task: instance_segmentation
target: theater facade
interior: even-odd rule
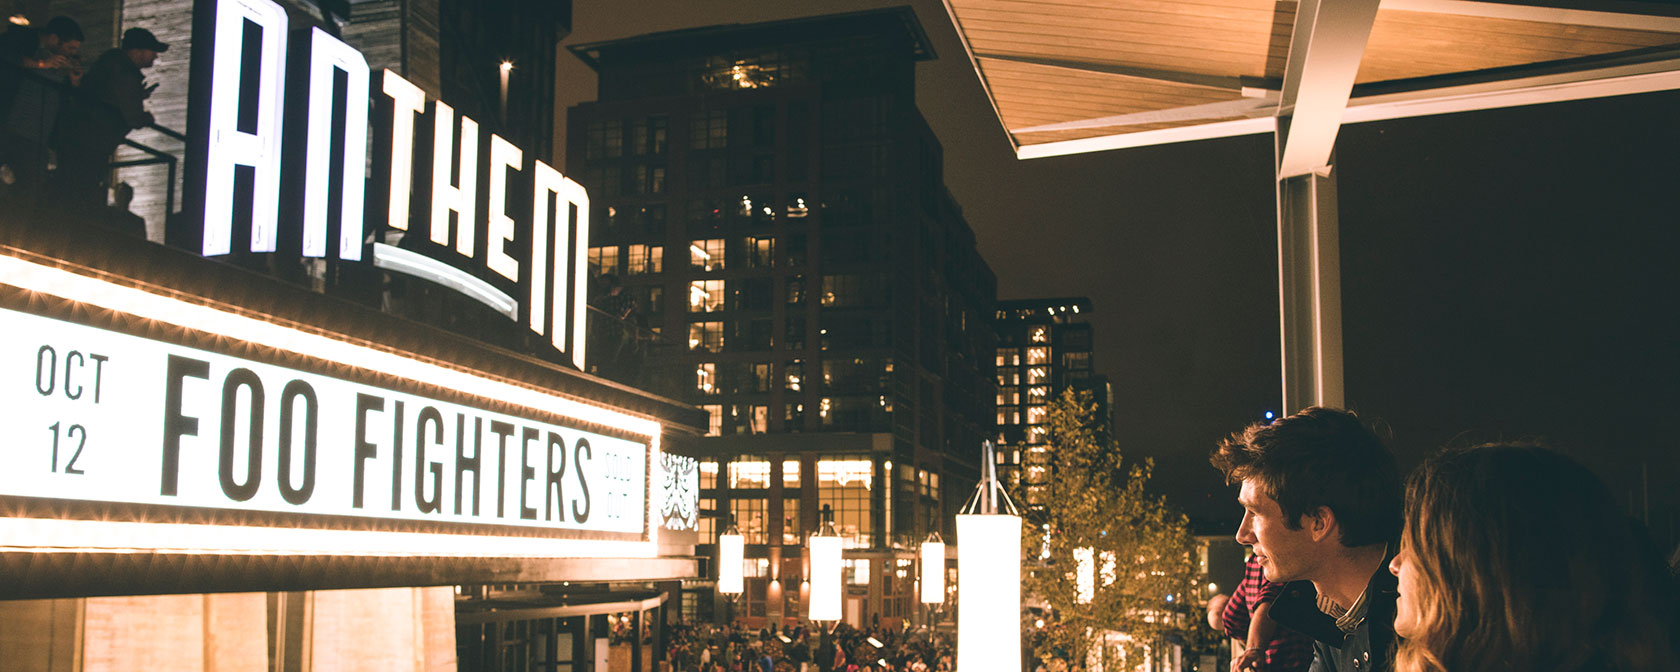
[[[698,464],[688,457],[708,418],[692,406],[589,375],[587,270],[589,193],[493,123],[482,124],[394,69],[373,67],[330,15],[268,0],[197,0],[187,38],[171,45],[190,54],[178,197],[145,239],[100,226],[107,209],[7,193],[0,214],[0,398],[7,428],[0,488],[0,670],[156,669],[606,669],[608,617],[624,616],[649,633],[647,647],[634,638],[628,661],[638,669],[660,654],[664,624],[680,620],[681,585],[697,579]]]

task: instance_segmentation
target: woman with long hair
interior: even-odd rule
[[[1671,621],[1676,589],[1659,556],[1637,525],[1620,511],[1606,486],[1576,460],[1530,444],[1495,444],[1447,451],[1429,459],[1410,477],[1406,491],[1406,519],[1400,549],[1389,568],[1399,578],[1395,632],[1405,639],[1395,662],[1399,672],[1671,672],[1678,669]]]

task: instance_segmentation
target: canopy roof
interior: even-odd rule
[[[1307,153],[1287,175],[1313,169],[1327,151],[1338,124],[1680,88],[1680,6],[1579,0],[1570,5],[1467,0],[943,0],[993,106],[1021,159],[1273,131],[1280,115],[1320,127],[1289,134]]]

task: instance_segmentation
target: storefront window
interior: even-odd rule
[[[729,465],[729,488],[734,489],[761,489],[769,487],[771,462],[763,457],[743,455],[736,457]]]
[[[870,516],[871,493],[873,485],[873,463],[864,456],[824,456],[818,463],[818,506],[827,505],[832,507],[836,531],[847,540],[847,546],[866,547],[872,545],[873,531]]]

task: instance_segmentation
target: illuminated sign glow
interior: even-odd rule
[[[289,39],[287,15],[273,0],[197,0],[195,34],[214,37],[196,49],[189,129],[196,149],[189,162],[189,202],[202,214],[202,255],[213,256],[247,251],[233,227],[250,219],[249,253],[273,253],[296,234],[298,255],[362,262],[370,242],[368,221],[405,233],[417,219],[428,231],[402,240],[416,258],[381,264],[376,250],[375,267],[438,282],[544,335],[580,369],[584,366],[589,197],[581,185],[498,135],[482,133],[478,122],[438,100],[428,110],[426,92],[388,69],[381,73],[380,91],[370,101],[379,112],[376,125],[368,116],[371,76],[362,53],[316,27]],[[372,168],[375,198],[367,198],[370,125],[376,127]],[[415,179],[416,153],[430,151],[429,178]],[[302,91],[284,91],[288,68],[308,87]],[[520,202],[510,213],[508,196],[532,192],[529,210]],[[333,138],[342,129],[342,145],[335,152]],[[430,138],[430,147],[417,147],[416,137]],[[488,143],[488,157],[480,157],[480,143]],[[481,189],[487,189],[484,211],[480,212]],[[468,276],[475,282],[438,280]],[[431,133],[415,133],[428,121]]]
[[[956,520],[958,539],[958,568],[961,573],[958,589],[958,619],[957,669],[976,669],[1000,672],[1020,671],[1021,651],[1020,599],[1022,518],[1008,515],[957,515]]]
[[[841,619],[843,552],[843,538],[838,536],[813,535],[809,539],[811,574],[810,604],[807,618],[814,621],[837,621]]]
[[[104,308],[524,407],[526,411],[494,410],[3,309],[0,316],[23,337],[6,339],[0,366],[4,403],[18,418],[11,464],[0,472],[0,495],[468,525],[463,534],[183,525],[175,527],[262,530],[267,542],[246,544],[254,533],[146,535],[135,531],[169,529],[170,523],[0,519],[0,545],[15,549],[141,549],[216,552],[453,554],[439,538],[471,539],[463,555],[652,556],[657,532],[647,488],[659,475],[658,423],[418,359],[9,257],[0,257],[0,283]],[[529,529],[548,536],[497,535],[489,526]],[[582,429],[573,422],[607,427],[621,436]]]

